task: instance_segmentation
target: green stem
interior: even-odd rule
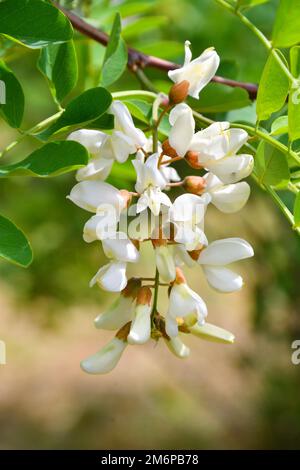
[[[152,317],[157,311],[158,296],[159,286],[159,273],[157,267],[156,270],[154,284],[154,293],[153,302],[152,313]]]
[[[141,96],[145,98],[150,98],[151,100],[155,100],[157,97],[157,93],[151,92],[153,91],[141,90],[128,90],[130,91],[126,91],[116,92],[112,93],[113,98],[116,99],[124,98],[129,97],[129,98],[135,96]]]
[[[294,219],[293,215],[290,211],[285,205],[281,199],[278,195],[271,187],[264,185],[264,189],[269,193],[272,198],[276,203],[280,209],[283,214],[284,214],[286,218],[290,223],[295,231],[300,235],[300,227],[295,227],[294,223]]]
[[[62,110],[49,117],[27,130],[23,131],[19,130],[22,134],[20,137],[13,142],[8,145],[0,154],[0,158],[17,146],[25,137],[29,136],[33,137],[51,124],[51,123],[56,121],[61,114],[62,114],[63,110]]]

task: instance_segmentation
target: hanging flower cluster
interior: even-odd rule
[[[126,106],[121,101],[114,101],[109,111],[114,117],[114,130],[109,134],[93,130],[81,130],[70,134],[69,139],[78,141],[87,148],[91,156],[89,164],[77,172],[77,183],[70,192],[69,199],[80,207],[94,214],[85,224],[83,234],[85,242],[101,241],[104,252],[109,260],[108,264],[100,268],[91,281],[90,286],[97,284],[101,289],[119,293],[117,300],[106,312],[100,314],[95,320],[95,327],[116,331],[114,338],[100,351],[81,362],[84,371],[95,374],[108,372],[114,368],[128,345],[141,345],[152,339],[156,340],[163,339],[170,350],[181,359],[187,357],[191,351],[182,341],[182,336],[192,334],[208,340],[232,343],[235,338],[230,332],[206,322],[207,308],[203,299],[188,286],[182,270],[183,266],[201,267],[209,285],[218,291],[228,293],[241,289],[243,282],[242,277],[227,267],[231,263],[253,256],[253,249],[246,241],[239,238],[230,238],[209,242],[204,231],[204,219],[208,205],[212,204],[223,213],[232,213],[241,209],[248,200],[250,192],[249,184],[240,181],[250,174],[253,166],[252,155],[238,153],[247,141],[248,135],[244,130],[230,127],[228,122],[217,122],[196,133],[192,109],[184,102],[188,95],[198,99],[199,93],[213,77],[219,65],[219,57],[213,48],[207,49],[196,59],[192,60],[189,41],[185,45],[185,60],[182,68],[169,72],[169,77],[174,83],[170,90],[168,99],[161,114],[156,116],[161,100],[160,96],[153,106],[152,134],[148,136],[136,127]],[[119,189],[104,181],[109,175],[114,162],[124,163],[130,157],[136,173],[135,192]],[[127,278],[127,263],[138,263],[143,242],[152,242],[156,273],[153,278]],[[182,180],[171,164],[178,160],[183,160],[193,168],[202,171],[202,176],[191,175]],[[168,287],[169,305],[165,315],[157,310],[158,289]],[[159,123],[169,111],[170,132],[167,139],[161,143],[157,140]],[[166,191],[174,186],[180,187],[184,192],[172,202]]]

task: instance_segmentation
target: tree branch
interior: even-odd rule
[[[130,69],[152,67],[164,71],[174,70],[180,67],[178,64],[149,55],[143,53],[131,47],[128,47],[128,66]],[[75,29],[84,35],[92,39],[105,46],[107,46],[110,37],[105,33],[100,31],[88,23],[72,12],[56,4],[54,5],[61,10],[69,19]],[[238,81],[229,79],[217,75],[213,77],[212,81],[221,84],[232,87],[238,87],[244,89],[248,92],[250,99],[254,100],[256,97],[258,88],[256,84]]]

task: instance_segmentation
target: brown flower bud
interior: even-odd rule
[[[122,290],[121,295],[124,297],[132,297],[134,300],[137,296],[139,288],[140,290],[141,284],[142,284],[140,279],[138,278],[132,278],[128,280],[126,287]]]
[[[178,157],[178,155],[175,149],[172,147],[171,146],[168,139],[166,139],[163,143],[162,145],[163,153],[168,156],[172,158],[174,158]]]
[[[199,162],[198,160],[199,154],[198,152],[190,151],[188,151],[185,156],[185,158],[187,162],[192,168],[197,169],[202,169],[203,167]]]
[[[171,105],[175,105],[181,103],[185,100],[188,95],[190,84],[187,80],[184,80],[179,83],[173,85],[170,90],[169,95],[169,100]]]
[[[151,303],[152,293],[150,288],[148,287],[141,287],[138,292],[137,299],[136,301],[137,305],[150,305]]]
[[[202,194],[207,184],[205,179],[203,177],[199,176],[188,176],[184,179],[184,183],[183,186],[186,191],[190,193],[198,195]]]
[[[166,246],[167,244],[167,240],[163,238],[161,238],[151,239],[153,247],[156,248],[162,246]]]
[[[127,208],[128,208],[131,203],[132,199],[132,195],[129,191],[125,190],[120,190],[120,194],[124,201],[126,209]]]
[[[130,239],[130,240],[134,246],[135,246],[137,250],[140,250],[140,241],[136,239]]]
[[[120,329],[116,334],[115,336],[119,339],[125,341],[126,341],[131,327],[131,322],[128,322],[122,327]]]

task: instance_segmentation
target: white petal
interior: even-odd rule
[[[91,287],[97,283],[99,287],[107,291],[115,292],[119,292],[123,290],[127,284],[126,269],[126,263],[122,262],[112,262],[100,268],[100,269],[92,279],[90,282]]]
[[[178,173],[174,168],[163,165],[160,169],[160,171],[167,182],[167,183],[172,182],[177,182],[181,181],[181,178]]]
[[[95,318],[94,323],[96,328],[108,330],[118,330],[132,319],[133,311],[133,299],[130,297],[125,297],[121,294],[113,304],[106,312],[102,313]]]
[[[245,259],[253,256],[254,254],[253,249],[250,244],[246,241],[242,239],[238,238],[229,238],[225,239],[217,240],[208,245],[200,254],[198,261],[199,264],[206,265],[220,266],[229,264],[239,260]]]
[[[174,254],[175,262],[176,266],[180,266],[185,265],[191,268],[195,267],[196,263],[196,261],[191,258],[186,249],[183,245],[174,245]]]
[[[165,317],[165,326],[166,332],[167,334],[170,338],[175,337],[178,335],[178,325],[176,319],[175,319],[167,313]]]
[[[224,343],[228,344],[232,344],[235,338],[232,333],[224,329],[209,323],[205,323],[204,325],[200,326],[197,324],[190,328],[190,333],[202,339],[208,340],[208,341]]]
[[[108,176],[111,170],[113,164],[113,160],[111,160],[101,157],[95,158],[91,160],[89,164],[82,168],[77,171],[76,176],[77,181],[90,180],[98,179],[105,180]]]
[[[132,140],[133,144],[137,147],[142,147],[146,144],[147,140],[143,132],[139,129],[135,127],[133,120],[127,107],[121,101],[115,100],[112,104],[110,108],[110,112],[115,116],[115,129],[124,133],[128,137]]]
[[[174,122],[173,123],[171,130],[169,134],[169,141],[170,145],[174,148],[179,156],[184,157],[189,148],[194,134],[195,126],[195,122],[193,117],[192,110],[188,106],[183,104],[179,104],[171,111],[170,116],[170,122]]]
[[[170,216],[173,221],[177,221],[181,222],[193,220],[193,223],[197,224],[200,223],[204,216],[207,204],[208,204],[211,198],[208,194],[201,196],[190,194],[183,194],[175,199],[175,200],[170,211]]]
[[[95,212],[104,204],[110,204],[119,209],[124,208],[125,203],[118,190],[111,185],[102,181],[82,181],[73,187],[69,196],[67,196],[70,200],[78,206],[86,210],[91,212]]]
[[[127,345],[127,343],[117,338],[114,338],[103,348],[95,354],[90,356],[81,362],[81,368],[86,372],[92,374],[104,374],[110,372],[117,364],[121,357],[121,356]]]
[[[117,232],[114,238],[107,238],[102,241],[102,244],[105,255],[109,258],[115,259],[119,261],[128,262],[137,262],[140,256],[139,252],[132,242],[128,239],[126,234],[121,232]]]
[[[217,290],[221,292],[232,292],[237,291],[241,289],[243,285],[243,280],[241,276],[234,272],[226,268],[222,267],[214,267],[205,265],[203,268],[205,275],[210,286]]]
[[[147,342],[150,338],[151,332],[151,321],[150,317],[151,311],[151,306],[147,305],[142,305],[140,304],[136,306],[135,312],[135,316],[131,326],[130,332],[127,338],[128,343],[132,345],[139,344],[143,344]]]
[[[242,179],[247,177],[251,173],[253,168],[254,162],[252,155],[237,155],[229,157],[206,164],[206,167],[218,177],[223,183],[228,184],[235,183]]]
[[[162,280],[167,283],[174,281],[176,274],[176,269],[175,264],[172,253],[168,247],[169,246],[159,246],[155,248],[155,255],[156,265]]]
[[[178,318],[184,318],[194,313],[199,319],[204,319],[207,315],[207,308],[205,303],[199,295],[191,289],[189,287],[187,284],[175,284],[172,288],[170,293],[168,315],[174,319]]]
[[[108,135],[100,131],[83,129],[72,132],[68,137],[67,140],[75,141],[86,147],[89,153],[93,155],[97,155],[101,147],[104,142],[108,137]]]
[[[114,157],[119,163],[123,163],[128,159],[129,155],[134,153],[135,151],[136,153],[136,147],[130,138],[120,131],[113,131],[111,138],[111,143],[113,151]]]
[[[170,351],[177,357],[182,359],[187,358],[190,354],[190,348],[189,348],[183,343],[179,337],[180,336],[176,336],[169,339],[170,340],[165,339],[165,342]]]
[[[222,186],[218,189],[211,191],[210,194],[212,198],[212,204],[216,207],[221,211],[225,213],[231,213],[236,212],[243,208],[247,201],[250,195],[250,186],[245,182],[239,182],[239,183],[228,185]]]

